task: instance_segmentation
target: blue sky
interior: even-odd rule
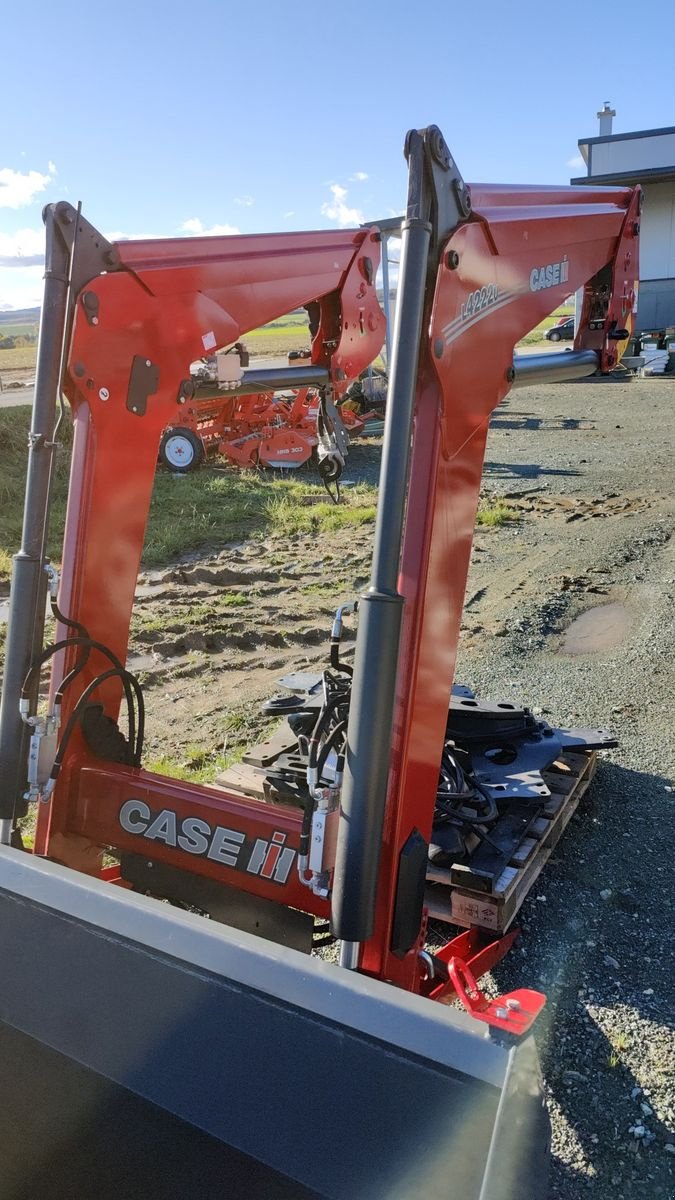
[[[41,292],[42,205],[56,199],[81,200],[86,217],[104,233],[120,236],[183,236],[202,231],[254,233],[347,225],[400,212],[405,198],[404,134],[409,127],[439,123],[467,181],[564,183],[584,170],[575,163],[578,138],[597,134],[596,112],[607,98],[617,110],[614,131],[675,125],[675,74],[654,62],[655,35],[632,4],[617,0],[609,7],[576,2],[455,4],[341,0],[341,4],[214,0],[74,4],[67,8],[38,0],[27,6],[13,4],[3,16],[3,70],[0,79],[0,308],[38,304]]]

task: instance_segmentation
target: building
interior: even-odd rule
[[[640,241],[640,281],[636,330],[651,331],[675,329],[675,126],[614,134],[612,128],[615,112],[606,101],[598,115],[600,123],[599,136],[579,139],[578,146],[587,168],[586,176],[570,180],[572,184],[642,185],[645,194]]]

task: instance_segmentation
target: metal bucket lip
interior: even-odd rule
[[[135,894],[3,845],[0,849],[0,889],[28,901],[48,908],[64,918],[82,922],[106,934],[124,938],[152,952],[166,955],[190,968],[200,969],[341,1025],[499,1089],[503,1086],[513,1050],[492,1040],[489,1029],[462,1012],[273,943],[256,936],[168,906],[154,899]]]

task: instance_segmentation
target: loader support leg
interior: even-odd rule
[[[29,442],[28,468],[21,548],[14,560],[10,600],[4,683],[0,708],[0,842],[9,843],[16,806],[25,782],[28,731],[19,714],[19,698],[21,687],[35,653],[42,646],[47,578],[43,570],[54,451],[54,435],[68,297],[70,253],[59,224],[58,212],[50,206],[45,210],[47,245],[44,300],[40,326],[35,393]]]

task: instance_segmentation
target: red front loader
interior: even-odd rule
[[[177,782],[142,769],[143,692],[125,667],[129,626],[160,437],[182,400],[187,368],[205,349],[233,344],[252,328],[320,296],[311,361],[301,381],[325,386],[359,374],[379,349],[383,323],[374,289],[379,235],[367,230],[109,245],[69,204],[47,208],[47,265],[22,547],[15,560],[0,728],[0,1080],[0,1191],[4,1198],[334,1197],[342,1200],[461,1196],[467,1200],[533,1200],[545,1194],[548,1134],[531,1026],[545,999],[526,987],[488,1002],[474,981],[506,951],[515,934],[491,935],[477,921],[432,954],[426,945],[430,847],[449,829],[446,853],[491,887],[499,881],[492,856],[510,828],[524,828],[551,796],[541,773],[564,748],[608,745],[601,731],[558,731],[509,704],[485,704],[452,683],[489,416],[512,386],[538,378],[569,379],[612,368],[629,334],[637,265],[639,190],[465,185],[437,127],[408,134],[409,184],[370,587],[359,601],[354,666],[340,657],[341,611],[332,632],[330,668],[269,710],[289,717],[294,742],[262,770],[260,793]],[[45,559],[58,398],[64,392],[76,429],[60,583]],[[513,364],[513,348],[522,335],[580,286],[586,295],[574,351]],[[39,808],[35,853],[24,852],[17,823],[34,800]],[[338,941],[340,966],[309,955],[318,928]],[[58,619],[55,645],[43,650],[45,595],[49,585]],[[48,712],[37,705],[41,669],[52,663]]]

